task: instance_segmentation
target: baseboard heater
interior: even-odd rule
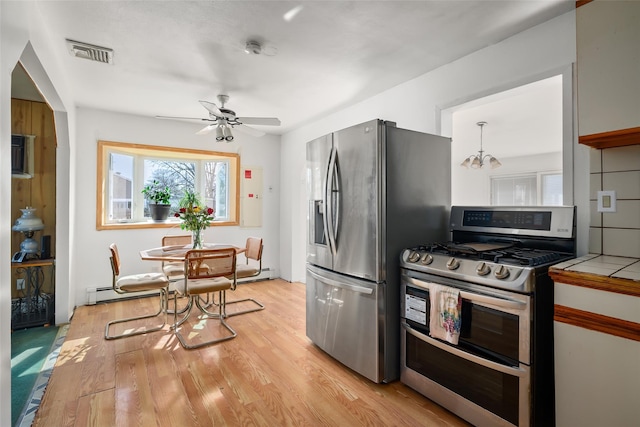
[[[116,293],[109,285],[109,287],[87,288],[87,305],[94,305],[98,303],[127,300],[147,297],[151,295],[157,295],[157,291],[144,292],[136,293],[135,295],[121,294]],[[268,268],[263,268],[261,274],[257,276],[238,280],[238,284],[250,283],[267,280],[275,279],[275,270]]]

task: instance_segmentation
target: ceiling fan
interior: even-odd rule
[[[278,118],[256,117],[237,117],[235,112],[224,107],[229,99],[229,95],[216,95],[221,106],[219,107],[214,103],[206,101],[198,101],[210,113],[208,118],[175,117],[165,116],[156,116],[157,118],[168,119],[196,120],[211,123],[206,126],[195,134],[207,134],[215,130],[216,134],[216,140],[220,141],[224,140],[231,141],[234,139],[230,129],[236,129],[249,135],[257,137],[265,135],[265,132],[252,128],[246,124],[256,125],[279,126],[281,123]]]

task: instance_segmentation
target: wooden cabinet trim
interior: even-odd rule
[[[589,3],[594,0],[577,0],[576,3],[576,8],[583,6]]]
[[[636,341],[640,341],[640,324],[638,323],[576,309],[560,305],[554,305],[554,320],[558,322],[567,324],[624,338]]]
[[[552,266],[549,270],[549,275],[556,283],[560,283],[599,290],[640,297],[640,282],[626,279],[615,278],[587,273],[560,270],[556,270]]]
[[[600,133],[588,135],[579,136],[579,143],[591,147],[591,148],[602,149],[640,144],[640,127],[636,127],[634,128],[624,129]]]

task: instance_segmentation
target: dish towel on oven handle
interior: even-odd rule
[[[459,337],[461,324],[461,305],[462,301],[460,295],[459,290],[454,288],[431,283],[429,289],[431,309],[430,310],[430,319],[429,328],[431,337],[442,339],[457,346]]]

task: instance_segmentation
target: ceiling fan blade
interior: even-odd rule
[[[196,132],[197,135],[204,135],[209,133],[214,130],[217,126],[216,124],[211,124],[207,126]]]
[[[260,131],[251,127],[247,126],[243,124],[238,124],[233,126],[233,129],[236,130],[240,131],[251,136],[258,137],[264,136],[265,132]]]
[[[223,116],[223,114],[217,106],[213,103],[206,101],[204,101],[200,100],[199,103],[212,114],[216,116]]]
[[[155,118],[162,119],[183,120],[195,121],[202,122],[215,122],[216,120],[209,118],[204,118],[184,117],[164,116],[155,116]]]
[[[241,122],[241,123],[255,125],[262,125],[279,126],[281,123],[278,118],[256,117],[238,117],[235,119]]]

